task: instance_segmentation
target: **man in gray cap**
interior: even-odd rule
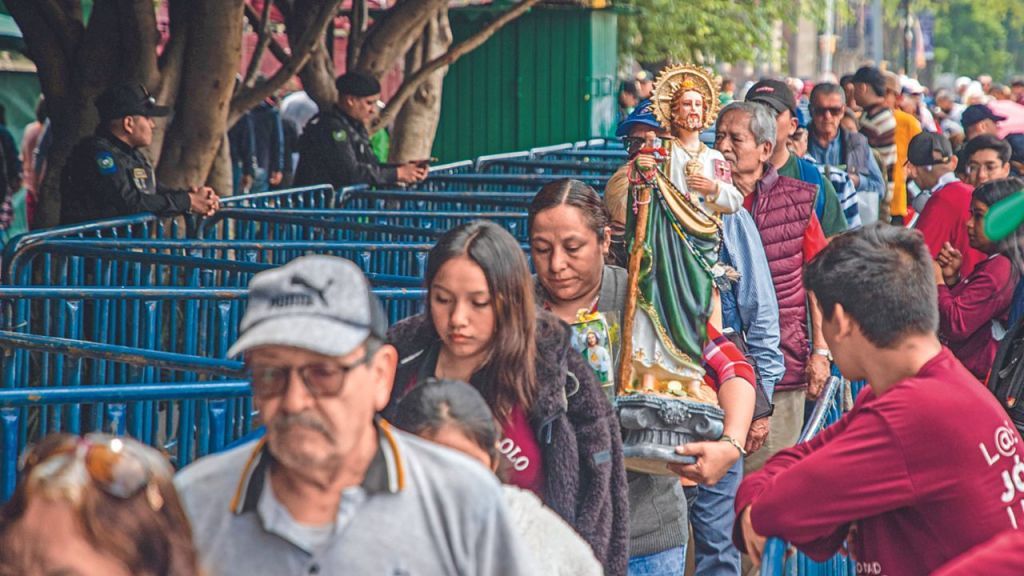
[[[194,186],[190,189],[173,189],[157,184],[152,164],[141,150],[151,144],[155,125],[152,118],[167,116],[170,108],[158,105],[143,85],[136,83],[116,86],[99,95],[94,102],[101,119],[95,133],[78,143],[69,157],[61,175],[61,224],[67,224],[144,212],[152,212],[164,217],[190,213],[210,216],[219,208],[219,198],[211,187]]]
[[[254,404],[267,431],[264,438],[203,459],[183,470],[176,479],[205,571],[213,576],[231,574],[524,574],[529,572],[504,508],[499,485],[490,471],[461,455],[391,428],[377,413],[388,403],[397,361],[396,350],[383,342],[387,326],[383,311],[360,268],[348,260],[322,255],[298,258],[285,266],[257,274],[250,283],[248,308],[241,323],[241,335],[228,354],[243,357],[251,379]]]
[[[427,159],[395,165],[381,165],[373,152],[367,130],[377,110],[381,89],[379,82],[373,77],[357,72],[350,72],[336,78],[338,99],[335,105],[323,110],[309,121],[303,130],[298,146],[300,157],[294,180],[295,186],[330,184],[336,188],[357,184],[381,186],[422,181],[428,175]]]

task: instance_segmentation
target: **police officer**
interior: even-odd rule
[[[157,184],[152,165],[140,149],[152,143],[154,124],[152,118],[169,115],[169,107],[158,106],[145,87],[139,84],[116,86],[101,94],[94,102],[101,118],[95,134],[80,141],[73,150],[62,173],[61,194],[61,224],[67,224],[150,211],[163,217],[191,213],[210,216],[219,208],[219,198],[211,187],[193,187],[188,190],[170,189]]]
[[[414,183],[427,177],[427,161],[405,163],[395,166],[381,165],[372,151],[367,128],[375,113],[381,90],[379,82],[375,78],[356,72],[349,72],[337,78],[338,101],[335,105],[313,117],[304,128],[299,144],[300,157],[294,180],[294,185],[301,186],[329,183],[336,188],[356,184],[366,184],[381,186],[398,183]]]

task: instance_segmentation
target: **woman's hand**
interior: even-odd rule
[[[676,448],[678,454],[696,457],[696,463],[687,465],[675,464],[669,466],[674,472],[683,477],[703,485],[713,485],[722,479],[729,470],[741,456],[739,450],[729,442],[721,441],[706,441],[685,444]]]
[[[963,256],[961,252],[952,246],[949,242],[945,242],[936,258],[936,261],[941,269],[942,280],[948,286],[952,286],[958,283],[960,278],[960,271],[963,261]]]

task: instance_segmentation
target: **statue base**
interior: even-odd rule
[[[696,460],[692,457],[679,455],[675,451],[677,446],[692,442],[719,439],[724,432],[724,412],[715,405],[662,395],[637,393],[616,398],[615,403],[623,433],[623,451],[626,469],[656,475],[677,475],[668,468],[668,464],[691,464]]]

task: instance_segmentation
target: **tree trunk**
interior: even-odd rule
[[[393,162],[401,162],[426,159],[430,157],[439,121],[443,81],[448,67],[443,67],[434,72],[418,87],[413,95],[405,102],[397,116],[392,131],[392,140],[389,159]],[[406,65],[407,74],[411,74],[425,64],[445,54],[451,45],[453,39],[448,18],[447,7],[442,7],[428,22],[419,41],[414,45],[407,56]]]
[[[243,0],[202,0],[194,3],[193,9],[188,14],[190,32],[185,49],[185,62],[181,74],[179,96],[175,105],[175,116],[167,131],[157,170],[157,180],[167,187],[184,188],[205,183],[225,134],[230,101],[241,56],[243,7]],[[227,189],[219,189],[218,193],[227,193]]]
[[[306,92],[318,105],[322,109],[332,105],[337,99],[337,93],[334,85],[335,75],[333,62],[331,58],[331,51],[327,44],[332,38],[325,34],[323,41],[317,44],[305,66],[299,71],[298,75]],[[312,5],[320,0],[296,0],[294,7],[290,10],[286,23],[286,31],[290,46],[296,46],[306,29],[313,25],[315,12]]]

